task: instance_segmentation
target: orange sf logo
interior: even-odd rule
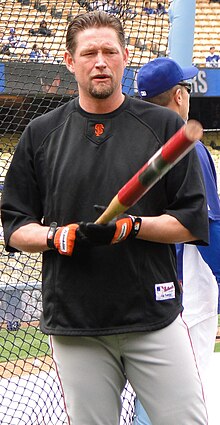
[[[104,125],[102,124],[96,124],[95,127],[95,135],[98,136],[102,135],[104,131]]]

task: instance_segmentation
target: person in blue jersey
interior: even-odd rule
[[[215,46],[211,46],[210,48],[210,52],[208,56],[206,58],[206,66],[210,68],[218,68],[219,66],[220,57],[219,55],[215,53]]]
[[[195,148],[199,158],[205,184],[208,208],[210,235],[210,245],[205,247],[188,244],[176,244],[178,277],[183,287],[183,309],[182,316],[188,327],[200,374],[205,390],[209,363],[214,350],[217,328],[217,314],[220,310],[220,303],[218,302],[220,281],[220,204],[218,192],[215,166],[210,153],[201,141],[197,141]],[[181,68],[177,62],[169,58],[157,58],[143,66],[139,71],[137,81],[139,94],[143,100],[165,107],[177,112],[185,122],[188,118],[191,84],[188,80],[196,76],[198,72],[198,68]],[[151,424],[150,420],[139,400],[136,398],[134,425],[147,425]]]
[[[119,190],[184,124],[182,118],[173,111],[130,97],[123,93],[121,84],[129,54],[122,25],[116,16],[99,10],[75,16],[68,26],[66,37],[66,50],[64,57],[67,68],[76,78],[80,95],[58,108],[31,121],[25,129],[18,144],[5,180],[2,199],[2,217],[6,250],[13,251],[43,252],[42,279],[42,304],[41,329],[49,338],[63,390],[70,425],[119,425],[121,410],[121,394],[127,379],[151,415],[154,425],[166,425],[207,424],[207,413],[200,380],[186,325],[182,319],[181,289],[177,277],[175,262],[175,242],[188,242],[207,245],[209,240],[207,207],[204,184],[198,158],[193,149],[183,158],[144,196],[124,214],[104,225],[95,223],[98,215],[94,205],[107,205]]]

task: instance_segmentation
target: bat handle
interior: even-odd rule
[[[121,214],[128,209],[128,206],[125,206],[120,203],[119,204],[118,195],[116,195],[112,200],[105,210],[101,215],[95,222],[97,224],[106,224],[110,221],[116,217]]]

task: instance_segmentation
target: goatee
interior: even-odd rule
[[[101,88],[97,89],[96,87],[90,87],[89,92],[91,96],[97,99],[105,99],[109,97],[113,92],[113,87],[106,87],[102,89]]]

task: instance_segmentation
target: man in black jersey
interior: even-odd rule
[[[197,155],[194,149],[185,157],[124,215],[106,225],[93,224],[99,215],[93,205],[107,205],[116,193],[165,142],[183,125],[183,120],[175,112],[123,95],[120,82],[129,57],[121,22],[114,16],[95,11],[76,16],[70,24],[67,31],[65,60],[67,68],[74,74],[78,83],[79,97],[32,121],[25,130],[18,145],[5,181],[2,203],[2,216],[6,249],[10,251],[43,252],[43,310],[40,329],[50,337],[54,357],[64,391],[70,425],[118,425],[121,411],[120,395],[127,378],[151,417],[153,425],[166,425],[207,424],[206,411],[199,378],[186,328],[180,316],[182,310],[181,293],[176,274],[176,260],[174,243],[186,241],[207,245],[208,241],[208,219],[204,187]]]

